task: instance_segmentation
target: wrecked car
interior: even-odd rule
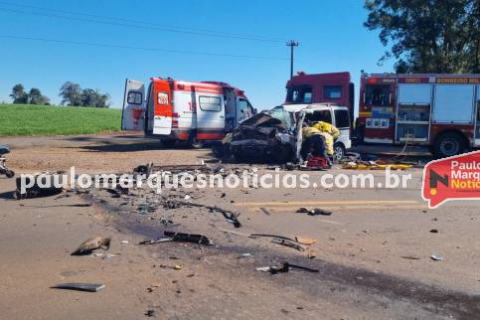
[[[341,135],[335,142],[334,148],[335,152],[335,161],[342,159],[351,147],[350,133],[351,129],[350,114],[347,107],[330,104],[306,104],[302,105],[285,105],[276,107],[269,111],[265,111],[241,122],[238,128],[224,140],[222,156],[231,154],[238,162],[253,162],[284,163],[289,162],[300,163],[305,159],[301,159],[300,151],[303,143],[301,130],[305,122],[325,121],[334,125],[340,130]],[[218,147],[214,152],[218,155]]]
[[[287,112],[284,116],[288,117],[282,121],[281,117],[276,117],[273,112],[262,112],[244,121],[231,133],[230,149],[231,153],[237,161],[242,162],[257,161],[273,163],[283,163],[289,161],[293,155],[295,140],[293,132],[289,130],[289,122],[285,121],[290,116]]]

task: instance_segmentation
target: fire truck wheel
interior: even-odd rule
[[[433,147],[434,151],[434,155],[439,158],[443,158],[453,156],[464,153],[466,151],[466,147],[465,142],[463,138],[460,134],[453,132],[448,132],[443,134],[442,134],[437,138],[435,143]]]
[[[346,154],[346,150],[343,144],[341,143],[336,143],[334,146],[334,162],[338,162],[344,158]]]

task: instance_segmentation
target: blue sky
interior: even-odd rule
[[[121,107],[125,77],[147,81],[153,75],[193,81],[210,80],[225,81],[245,90],[253,105],[261,110],[273,107],[285,99],[285,84],[289,76],[289,51],[284,42],[295,38],[300,44],[296,51],[296,69],[311,73],[350,71],[357,86],[362,69],[368,72],[392,72],[393,60],[379,67],[377,63],[385,50],[378,40],[378,34],[362,27],[367,15],[361,0],[326,1],[310,0],[292,2],[273,0],[230,0],[176,1],[154,0],[135,1],[131,0],[42,0],[0,1],[0,101],[10,102],[9,94],[14,83],[22,83],[26,88],[37,87],[55,103],[59,103],[58,90],[65,81],[72,81],[110,94],[112,106]],[[204,29],[224,33],[273,38],[279,42],[254,41],[196,35],[158,30],[100,24],[91,22],[56,18],[47,15],[67,16],[61,13],[17,6],[24,5],[141,21],[151,27],[160,25],[178,28]],[[79,45],[3,38],[9,36],[62,40],[134,47],[166,49],[177,51],[204,52],[261,57],[266,59],[214,56]],[[40,14],[22,14],[13,10]]]

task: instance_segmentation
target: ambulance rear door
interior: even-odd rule
[[[153,135],[170,135],[172,131],[173,113],[172,95],[172,91],[170,86],[170,82],[166,80],[156,79],[155,78],[153,88],[154,86],[154,108],[153,131]]]
[[[139,131],[144,129],[144,99],[144,92],[145,90],[143,82],[138,80],[126,79],[124,97],[122,114],[121,127],[122,130],[133,131]]]

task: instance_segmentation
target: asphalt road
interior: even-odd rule
[[[137,204],[149,197],[134,193],[117,198],[104,191],[95,191],[87,197],[72,194],[67,198],[46,198],[12,201],[8,193],[15,187],[12,180],[0,179],[0,250],[2,257],[0,264],[0,311],[8,319],[83,319],[87,318],[116,319],[143,318],[149,309],[155,317],[163,319],[475,319],[480,313],[478,301],[480,295],[478,213],[478,202],[453,202],[435,210],[429,210],[420,195],[422,169],[411,169],[404,173],[413,175],[406,189],[367,189],[309,188],[305,190],[281,188],[266,189],[254,188],[185,190],[194,202],[219,206],[239,213],[243,228],[235,229],[223,217],[198,208],[159,209],[147,216],[140,214]],[[90,136],[62,138],[17,138],[1,142],[14,146],[11,158],[12,169],[22,172],[63,170],[74,164],[86,172],[124,172],[140,164],[151,162],[162,164],[195,164],[211,156],[208,150],[161,150],[154,142],[135,137]],[[135,245],[139,240],[158,236],[164,228],[159,220],[166,215],[179,225],[171,229],[208,235],[216,246],[170,244],[146,247]],[[113,237],[112,259],[85,257],[75,259],[67,254],[86,238],[106,234]],[[315,260],[307,258],[306,253],[272,243],[267,238],[253,239],[248,237],[252,232],[317,239],[310,249],[317,253]],[[107,284],[107,289],[95,294],[54,291],[50,286],[61,281],[99,281]],[[260,272],[256,268],[284,260],[318,269],[318,274],[297,271],[276,275]],[[311,216],[295,213],[299,207],[318,208],[333,211],[331,216]],[[310,172],[310,181],[319,181],[326,172]],[[327,173],[350,175],[357,172],[336,168]],[[373,172],[377,181],[383,181],[383,172]],[[412,156],[428,160],[422,150]],[[300,175],[304,172],[279,172],[281,177],[289,174]],[[431,255],[443,256],[443,261],[432,261]],[[272,173],[263,166],[259,166],[260,173]],[[92,207],[77,207],[79,203],[92,203]],[[230,165],[244,170],[250,166]],[[177,264],[182,266],[181,271],[172,269]],[[129,245],[122,245],[120,240],[129,240]],[[250,253],[251,257],[243,258],[242,253]]]

